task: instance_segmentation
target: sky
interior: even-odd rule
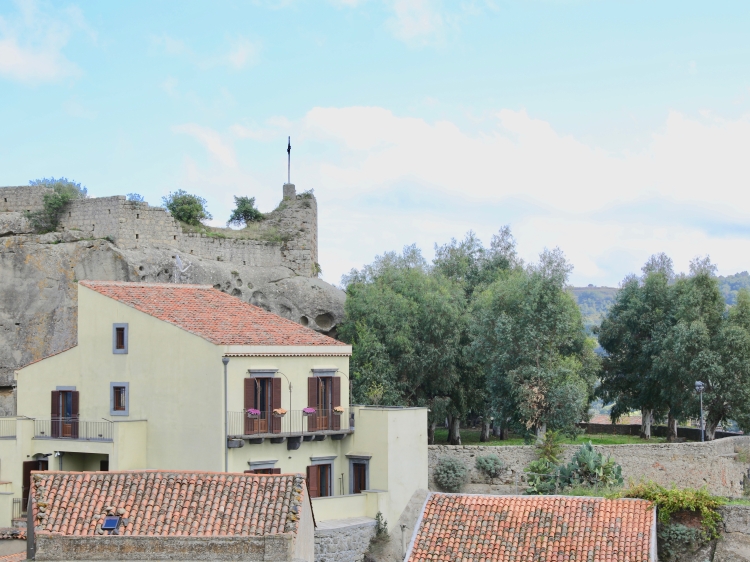
[[[501,226],[509,224],[523,259],[533,261],[544,248],[560,247],[574,267],[570,283],[615,286],[655,253],[666,252],[683,272],[694,257],[709,255],[722,275],[750,269],[750,2],[531,0],[323,0],[56,2],[0,0],[0,185],[25,185],[35,178],[63,176],[84,184],[92,197],[139,192],[154,206],[170,192],[181,188],[206,198],[215,226],[224,226],[237,195],[254,196],[261,211],[271,211],[280,201],[287,173],[287,136],[292,140],[291,179],[299,191],[314,189],[319,211],[319,257],[324,279],[336,285],[344,273],[372,262],[375,256],[416,243],[431,260],[435,247],[473,230],[486,245]]]

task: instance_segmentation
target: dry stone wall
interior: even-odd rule
[[[690,487],[699,488],[706,485],[713,494],[724,496],[741,496],[743,491],[742,483],[750,468],[750,464],[738,460],[737,450],[750,447],[750,436],[741,436],[721,439],[705,443],[665,443],[593,446],[606,456],[610,456],[621,465],[625,481],[653,481],[665,486]],[[430,490],[439,490],[433,479],[433,470],[440,458],[449,457],[460,460],[469,468],[470,479],[468,484],[462,491],[468,493],[505,494],[522,493],[525,489],[523,468],[538,457],[534,446],[452,446],[434,445],[429,447],[429,480]],[[476,456],[495,454],[504,462],[505,472],[491,483],[475,468]],[[563,459],[568,462],[580,445],[565,445]]]
[[[370,544],[371,539],[375,536],[376,526],[375,520],[366,518],[359,518],[352,520],[345,520],[319,523],[315,531],[315,562],[361,562],[364,558]]]
[[[34,186],[11,186],[7,187],[0,187],[0,212],[19,212],[19,213],[41,209],[43,204],[42,196],[46,188]]]

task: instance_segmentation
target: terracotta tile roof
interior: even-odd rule
[[[347,345],[311,329],[247,303],[207,285],[97,281],[80,281],[81,285],[159,319],[172,324],[218,345],[316,346],[326,346]]]
[[[610,500],[601,498],[556,496],[499,496],[446,494],[432,493],[427,500],[407,558],[408,562],[469,560],[504,561],[598,561],[649,562],[652,526],[655,514],[649,501],[628,499]]]
[[[104,472],[32,472],[32,505],[36,533],[50,533],[68,535],[91,535],[104,534],[100,527],[105,515],[120,515],[128,521],[119,529],[122,535],[188,535],[192,536],[241,535],[265,535],[297,532],[302,502],[309,501],[302,474],[268,475],[200,472],[146,471]]]
[[[3,556],[0,556],[0,562],[21,562],[26,560],[26,551],[16,553]]]

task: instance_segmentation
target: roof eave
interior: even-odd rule
[[[273,346],[267,345],[263,346],[251,345],[225,345],[223,351],[225,356],[234,357],[246,357],[293,356],[309,356],[320,357],[324,356],[333,357],[350,357],[352,353],[352,346],[348,345],[325,345],[303,346]]]

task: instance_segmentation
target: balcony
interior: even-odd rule
[[[0,418],[0,439],[15,439],[17,430],[17,422],[15,417],[11,418]]]
[[[113,442],[113,423],[105,420],[101,421],[91,421],[81,420],[77,418],[60,418],[46,420],[34,419],[34,439],[64,439],[86,441],[94,441]]]
[[[266,438],[282,440],[291,437],[302,437],[306,440],[322,439],[329,435],[334,439],[340,439],[354,431],[354,424],[351,418],[349,408],[343,408],[343,412],[336,412],[332,410],[318,410],[312,414],[307,414],[302,410],[292,410],[280,417],[268,412],[261,412],[257,417],[249,417],[246,412],[229,412],[228,421],[228,437],[233,438],[256,439],[261,440]]]

